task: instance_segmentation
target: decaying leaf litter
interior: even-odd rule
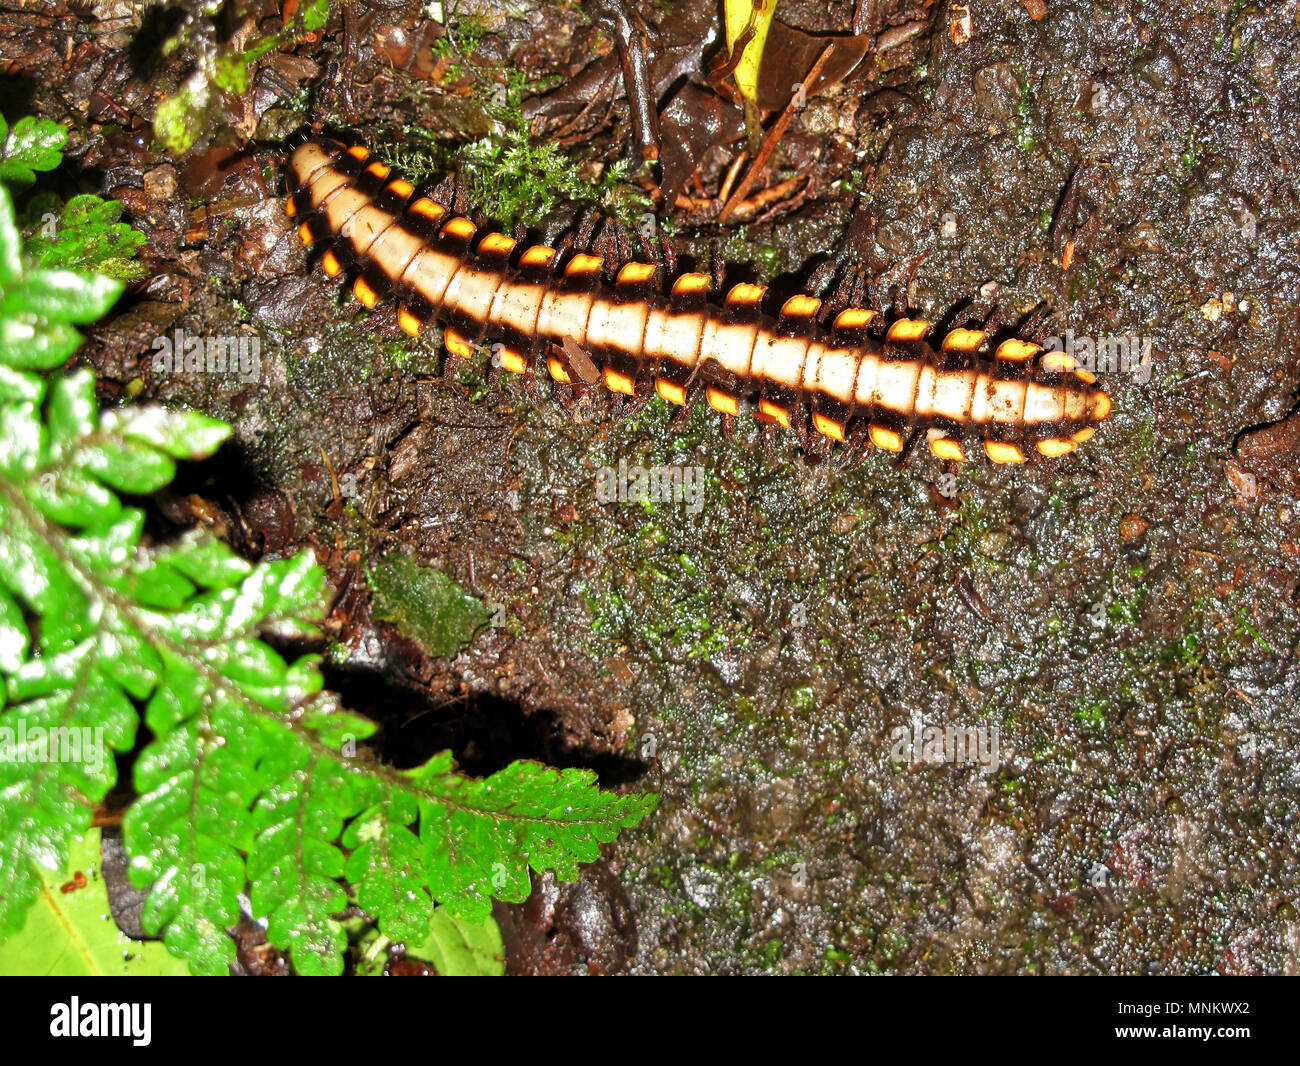
[[[878,452],[854,470],[803,462],[790,439],[739,422],[730,435],[703,409],[679,427],[657,402],[640,414],[535,401],[516,384],[488,390],[482,366],[442,380],[436,356],[308,278],[277,204],[274,140],[308,116],[356,128],[377,142],[419,144],[405,126],[457,141],[494,133],[479,85],[521,70],[520,105],[596,179],[636,144],[617,44],[577,10],[485,6],[448,13],[448,45],[414,10],[349,8],[316,38],[281,52],[211,120],[255,137],[248,152],[219,136],[179,157],[152,146],[148,121],[187,74],[183,55],[152,66],[131,60],[132,22],[59,22],[59,4],[11,19],[3,109],[71,122],[84,174],[146,234],[150,279],[91,340],[102,392],[183,402],[234,422],[239,449],[225,469],[202,469],[168,513],[217,525],[251,553],[316,546],[337,584],[335,681],[356,707],[385,721],[389,758],[419,760],[434,737],[461,736],[465,764],[484,771],[522,753],[598,766],[607,785],[632,780],[665,796],[653,826],[621,842],[572,890],[543,883],[528,906],[499,915],[520,970],[1274,973],[1298,968],[1295,741],[1297,531],[1292,420],[1298,382],[1295,157],[1296,6],[993,5],[782,4],[778,17],[806,34],[860,32],[891,44],[795,113],[761,184],[801,178],[795,199],[765,223],[711,228],[708,208],[660,210],[678,253],[793,293],[828,255],[854,255],[930,319],[968,299],[1018,318],[1043,303],[1058,334],[1140,337],[1146,371],[1109,376],[1118,414],[1086,454],[1026,469],[946,468],[924,455],[900,470]],[[719,21],[711,4],[640,10],[652,32],[662,167],[683,170],[684,198],[710,204],[746,139],[740,109],[712,103],[706,87]],[[494,623],[450,664],[373,618],[364,567],[396,550],[440,569],[491,606]],[[249,332],[262,343],[257,380],[152,373],[151,340],[178,328],[200,335]],[[704,507],[602,505],[594,498],[597,470],[620,463],[703,468]],[[896,728],[956,725],[998,730],[998,769],[894,760]],[[576,122],[559,100],[584,75],[595,104]],[[579,212],[558,203],[542,227],[571,228]]]

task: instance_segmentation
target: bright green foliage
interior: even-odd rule
[[[466,146],[458,155],[470,200],[492,217],[509,226],[519,221],[540,219],[558,200],[600,206],[629,227],[635,227],[645,214],[652,213],[653,205],[644,194],[625,182],[629,166],[623,161],[607,166],[596,183],[584,179],[575,164],[554,144],[534,141],[521,107],[526,83],[521,71],[507,72],[505,84],[492,85],[486,107],[496,125],[497,131]]]
[[[41,870],[42,891],[35,905],[28,911],[24,928],[0,946],[0,976],[181,976],[190,973],[185,962],[171,954],[161,943],[135,941],[123,934],[112,920],[106,886],[101,873],[100,829],[93,828],[71,841],[67,867],[58,871]],[[85,881],[79,888],[73,879],[78,873]]]
[[[233,25],[260,11],[262,4],[239,0],[234,5],[208,0],[187,15],[163,47],[164,55],[183,48],[195,56],[195,67],[174,95],[162,101],[155,112],[154,132],[165,148],[178,155],[188,150],[203,130],[209,127],[223,93],[240,94],[248,91],[254,66],[267,53],[325,26],[329,15],[329,0],[302,0],[292,21],[275,34],[242,38],[239,47],[232,44],[219,32],[221,25]]]
[[[441,976],[502,976],[504,972],[504,948],[500,931],[491,916],[476,921],[454,915],[445,907],[436,907],[426,924],[403,942],[403,958],[426,962]],[[387,950],[393,942],[372,925],[368,929],[355,919],[347,923],[348,931],[358,938],[356,973],[360,976],[378,976],[384,973],[389,956]]]
[[[323,691],[315,657],[285,658],[265,640],[311,638],[328,601],[323,574],[307,555],[252,565],[209,536],[188,535],[161,546],[143,536],[144,514],[121,498],[151,494],[172,481],[176,460],[210,456],[230,434],[230,427],[198,414],[148,406],[99,412],[89,371],[50,375],[80,343],[73,324],[97,319],[114,303],[122,285],[103,276],[43,267],[22,254],[9,193],[0,185],[0,682],[0,939],[21,929],[48,871],[59,871],[116,777],[113,754],[132,751],[141,718],[152,737],[133,762],[136,794],[122,824],[134,884],[151,887],[142,921],[197,973],[225,973],[235,952],[225,928],[239,920],[241,893],[301,974],[341,973],[348,934],[337,916],[354,898],[389,939],[426,940],[437,912],[481,925],[493,898],[522,901],[529,891],[528,867],[569,878],[623,827],[635,825],[654,807],[656,796],[603,794],[591,773],[519,762],[483,781],[461,777],[447,752],[405,773],[360,757],[356,746],[376,729]]]
[[[34,171],[48,171],[57,167],[62,159],[61,153],[66,140],[66,130],[55,122],[28,117],[19,120],[11,130],[0,116],[0,142],[4,143],[0,151],[0,183],[24,189],[35,181]]]
[[[502,940],[496,924],[490,920],[475,922],[453,917],[446,908],[440,907],[434,913],[428,924],[425,939],[408,943],[406,956],[430,962],[440,976],[498,976],[504,973]]]
[[[374,593],[374,617],[396,624],[403,632],[419,641],[428,654],[436,658],[452,658],[486,626],[493,614],[482,602],[437,569],[421,566],[407,554],[394,553],[369,570],[367,580]]]
[[[29,258],[41,267],[94,271],[120,281],[138,281],[146,275],[146,267],[133,258],[146,239],[144,235],[120,220],[124,209],[122,204],[87,194],[74,196],[56,213],[59,198],[47,193],[34,196],[24,212],[30,234],[25,249]]]

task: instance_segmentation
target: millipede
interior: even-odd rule
[[[792,295],[774,318],[762,311],[766,288],[742,281],[714,300],[710,275],[682,272],[663,295],[655,264],[628,261],[609,280],[602,257],[538,245],[523,248],[502,232],[486,232],[417,188],[364,147],[325,137],[308,137],[292,148],[287,169],[288,210],[304,246],[318,245],[320,266],[330,278],[350,271],[353,296],[370,310],[390,296],[397,300],[397,324],[413,337],[439,322],[449,354],[468,358],[476,344],[492,344],[504,369],[522,375],[543,364],[553,379],[568,386],[602,381],[611,392],[642,397],[652,390],[671,405],[686,406],[702,390],[710,406],[728,416],[749,408],[761,422],[795,429],[808,425],[833,442],[865,438],[881,449],[902,453],[910,435],[924,430],[931,452],[942,460],[965,461],[971,440],[981,441],[988,460],[1001,464],[1026,462],[1032,449],[1051,459],[1074,451],[1110,413],[1111,399],[1070,355],[1015,336],[1000,342],[985,328],[955,327],[938,339],[933,323],[913,317],[886,318],[872,308],[846,307],[826,327],[819,319],[823,300],[811,295]]]

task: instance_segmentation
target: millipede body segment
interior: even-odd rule
[[[567,385],[600,378],[611,391],[633,396],[650,384],[665,401],[682,406],[699,386],[714,409],[733,416],[750,400],[757,419],[788,427],[807,413],[816,432],[839,442],[863,425],[875,446],[901,452],[908,432],[924,428],[931,451],[942,460],[966,460],[966,442],[977,438],[993,463],[1023,463],[1032,447],[1047,458],[1067,454],[1088,438],[1110,411],[1110,399],[1071,356],[1014,337],[995,345],[982,329],[955,328],[931,345],[932,323],[909,317],[886,324],[874,309],[841,310],[828,331],[818,323],[821,300],[802,294],[786,300],[776,319],[762,313],[764,287],[738,283],[718,303],[709,300],[710,278],[697,272],[679,275],[666,298],[658,289],[654,265],[632,262],[621,267],[611,285],[599,257],[538,246],[519,249],[512,238],[494,231],[480,236],[475,225],[417,190],[364,148],[318,137],[296,147],[289,162],[289,210],[304,245],[327,241],[320,263],[330,277],[352,268],[354,296],[369,309],[391,294],[399,301],[398,322],[412,336],[436,320],[445,325],[445,345],[453,355],[467,356],[476,342],[493,343],[506,370],[523,374],[543,358],[551,377]]]

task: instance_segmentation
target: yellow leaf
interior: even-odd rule
[[[733,78],[743,98],[756,108],[759,71],[769,29],[778,0],[725,0],[725,15],[727,44],[729,52],[734,58],[736,42],[752,27],[752,36],[744,46],[740,60],[733,72]]]

